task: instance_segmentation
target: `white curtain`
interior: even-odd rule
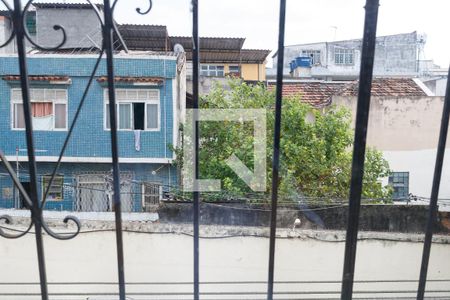
[[[131,104],[119,104],[119,129],[131,129]]]
[[[147,104],[147,129],[154,129],[158,128],[158,104]]]

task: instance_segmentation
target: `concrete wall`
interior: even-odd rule
[[[4,43],[5,42],[7,38],[7,33],[6,35],[7,30],[6,25],[7,20],[4,16],[0,16],[0,45]],[[5,49],[4,48],[0,48],[0,53],[5,53]]]
[[[418,196],[429,197],[431,192],[432,177],[434,166],[444,99],[440,97],[372,97],[369,118],[367,144],[382,151],[389,162],[392,170],[400,172],[410,172],[410,192]],[[444,163],[440,193],[440,198],[450,198],[450,155],[446,155]],[[357,97],[340,97],[334,96],[333,104],[345,106],[351,109],[354,123],[355,119]],[[447,150],[450,145],[447,141]],[[450,140],[450,133],[447,139]]]
[[[37,40],[40,45],[47,47],[53,47],[59,45],[62,40],[62,32],[53,30],[53,26],[57,24],[62,26],[66,30],[67,39],[62,48],[89,48],[94,47],[101,48],[102,40],[100,22],[92,9],[53,9],[41,8],[36,11]]]
[[[430,90],[436,96],[445,96],[446,87],[447,83],[447,78],[443,77],[445,78],[439,78],[431,80],[426,80],[426,78],[424,78],[424,83]]]
[[[441,78],[436,78],[429,80],[426,79],[428,78],[423,78],[423,82],[427,88],[431,89],[430,90],[434,95],[435,96],[445,96],[445,91],[447,87],[447,78],[443,77]]]
[[[447,83],[447,78],[442,78],[436,81],[436,86],[435,95],[438,96],[445,96],[446,89]]]
[[[368,139],[368,144],[384,151],[421,150],[434,149],[437,145],[441,118],[444,100],[444,97],[372,97],[371,102],[369,118]],[[340,105],[350,108],[353,118],[353,125],[355,120],[357,97],[349,97],[333,96],[333,104]]]
[[[405,232],[420,232],[424,230],[427,217],[427,207],[415,205],[363,205],[360,214],[360,229],[368,231]],[[349,209],[347,205],[332,204],[319,206],[309,205],[284,205],[279,207],[277,218],[278,227],[289,228],[293,226],[295,219],[299,218],[302,223],[299,228],[306,229],[315,228],[339,230],[346,230]],[[210,202],[200,204],[200,224],[205,225],[244,226],[270,226],[270,207],[265,205],[234,203],[217,203]],[[192,203],[164,203],[158,209],[159,218],[161,223],[192,223],[193,219]],[[446,225],[437,225],[439,232],[450,232],[450,228],[446,228]]]
[[[12,30],[11,23],[8,19],[3,16],[0,16],[0,44],[1,44],[5,43],[7,39],[11,36]],[[11,41],[11,43],[4,47],[0,48],[0,53],[15,53],[16,51],[16,45],[15,41]],[[28,44],[30,43],[26,42],[27,46],[30,45]]]
[[[268,255],[269,239],[264,237],[238,237],[200,239],[200,282],[229,281],[242,283],[229,285],[201,285],[201,292],[256,292],[262,294],[233,296],[226,299],[263,299],[267,286]],[[130,233],[124,232],[125,274],[126,282],[193,282],[193,239],[189,236],[178,234],[160,234]],[[69,241],[59,241],[46,236],[44,240],[48,282],[117,282],[117,273],[115,237],[113,232],[84,233]],[[341,280],[344,252],[343,235],[334,233],[324,234],[311,232],[300,238],[278,238],[276,246],[275,281],[307,281]],[[379,237],[359,241],[356,259],[355,280],[418,280],[423,243],[384,239]],[[30,234],[18,240],[1,240],[0,251],[2,262],[1,282],[39,282],[34,236]],[[429,264],[428,279],[450,279],[450,262],[448,255],[450,248],[449,244],[433,244]],[[294,299],[321,299],[339,296],[340,282],[332,284],[275,284],[275,291],[317,291],[321,293],[331,291],[330,295],[296,294]],[[166,293],[192,293],[192,284],[163,285],[127,285],[127,292],[161,292],[164,296],[130,296],[130,299],[176,299]],[[408,296],[413,297],[418,283],[385,282],[376,284],[355,283],[355,297],[377,297],[369,294],[357,294],[362,290],[410,290],[410,294],[393,294],[383,295],[395,297]],[[117,285],[53,286],[49,291],[62,293],[107,292],[117,292]],[[39,292],[38,286],[15,286],[1,285],[0,293],[13,292]],[[429,290],[448,290],[448,282],[430,282],[426,285]],[[242,229],[217,228],[224,236]],[[57,299],[87,300],[86,296],[61,297]],[[87,299],[119,299],[112,297],[90,297]],[[258,284],[244,284],[243,281],[263,281]],[[324,235],[340,237],[333,240],[325,239]],[[9,296],[9,300],[24,299],[20,297]],[[285,299],[293,299],[294,295],[285,295]],[[37,295],[26,299],[40,299]],[[219,298],[203,296],[209,300]],[[186,295],[178,299],[190,299]],[[447,297],[448,293],[438,294]]]
[[[285,49],[285,58],[284,73],[289,75],[289,64],[292,60],[301,55],[301,50],[317,50],[321,51],[321,64],[312,66],[311,71],[312,77],[324,78],[331,77],[338,77],[342,79],[349,79],[356,78],[359,74],[361,54],[362,40],[360,39],[342,41],[317,43],[288,46]],[[404,76],[417,74],[417,35],[415,31],[411,33],[377,37],[376,44],[374,71],[374,76]],[[336,64],[335,59],[335,48],[354,49],[354,63],[348,65]],[[277,55],[273,59],[273,68],[276,68],[276,64]]]

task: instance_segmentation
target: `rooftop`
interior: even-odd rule
[[[290,82],[288,81],[283,83],[283,96],[300,96],[302,101],[316,107],[323,107],[331,104],[331,100],[332,96],[358,96],[358,81],[354,81],[349,83],[328,81],[296,81]],[[372,83],[371,96],[391,96],[395,97],[410,96],[427,96],[426,92],[411,78],[375,78]],[[275,82],[268,82],[268,89],[275,89]]]
[[[329,105],[331,102],[331,97],[337,93],[341,89],[345,86],[345,83],[340,82],[338,83],[334,82],[318,81],[307,81],[303,82],[287,82],[283,83],[283,97],[296,96],[301,96],[301,101],[309,104],[315,107],[323,107]],[[269,83],[268,88],[272,89],[276,88],[274,83]]]
[[[34,7],[43,9],[47,8],[68,9],[92,9],[92,7],[89,3],[85,2],[74,3],[58,2],[33,2],[32,4]],[[97,3],[92,3],[95,5],[99,8],[103,8],[103,4]]]
[[[371,96],[393,96],[397,97],[408,96],[427,96],[424,90],[411,78],[375,78],[372,83]],[[357,96],[358,92],[358,80],[346,85],[337,95],[342,96]]]
[[[347,42],[362,41],[362,37],[360,38],[343,40],[331,41],[323,41],[317,42],[303,43],[287,45],[286,44],[285,48],[301,46],[314,45],[326,43],[330,44]],[[402,33],[390,35],[378,36],[375,38],[379,39],[383,39],[392,37],[401,36],[417,35],[416,31],[408,33]],[[277,51],[272,55],[272,59],[276,57],[278,53],[278,51]]]
[[[172,50],[176,44],[181,44],[185,50],[188,61],[192,59],[193,42],[192,37],[186,36],[169,36],[166,26],[156,25],[151,25],[121,24],[118,28],[127,46],[131,50],[141,50],[168,51]],[[200,49],[201,53],[200,58],[202,63],[221,63],[232,62],[237,63],[241,62],[246,63],[263,63],[271,51],[270,50],[250,49],[242,49],[246,38],[226,37],[200,37]]]

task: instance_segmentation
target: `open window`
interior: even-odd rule
[[[160,107],[159,90],[151,89],[118,89],[116,92],[116,104],[118,124],[118,130],[138,130],[155,131],[159,130],[160,124]],[[109,101],[107,91],[105,91],[105,128],[110,130],[110,120]]]
[[[306,49],[301,51],[301,56],[306,57],[310,57],[312,66],[313,65],[320,64],[321,62],[321,51],[319,50],[310,50]]]
[[[47,131],[58,130],[67,130],[67,90],[63,89],[33,88],[30,92],[31,110],[33,126],[33,130]],[[23,106],[22,93],[20,89],[15,88],[11,90],[12,120],[12,129],[25,129],[25,124]]]

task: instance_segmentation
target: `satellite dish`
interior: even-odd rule
[[[418,42],[422,44],[425,44],[427,40],[427,34],[423,33],[419,34],[418,33],[417,38]]]
[[[180,44],[175,44],[174,47],[174,52],[177,54],[183,53],[185,52],[184,47]]]

